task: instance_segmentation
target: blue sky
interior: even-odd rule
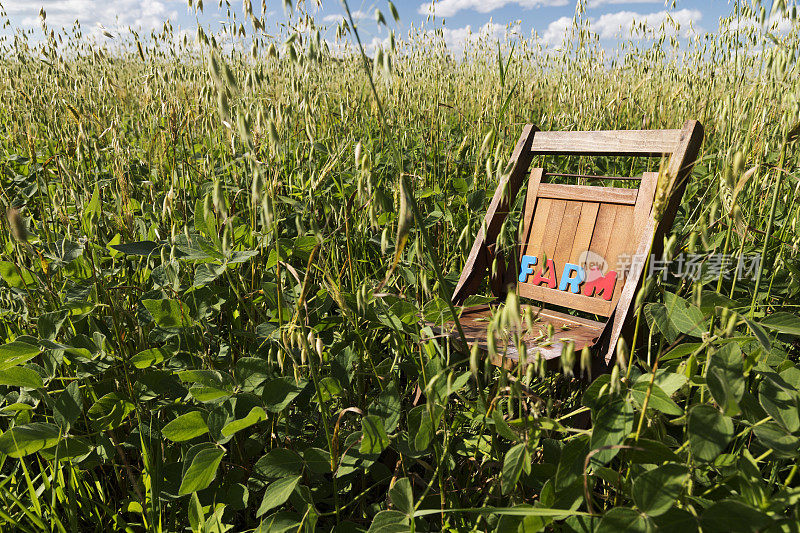
[[[430,21],[431,2],[420,0],[394,0],[400,15],[400,22],[397,26],[392,20],[386,0],[350,0],[350,8],[361,20],[360,29],[367,42],[376,42],[386,36],[385,30],[380,30],[373,19],[376,8],[382,10],[391,27],[395,27],[399,36],[405,35],[412,26],[444,27],[444,36],[448,46],[457,51],[463,48],[466,41],[481,34],[500,39],[511,23],[513,30],[530,37],[534,31],[544,45],[557,46],[575,11],[575,0],[438,0],[433,7],[437,21]],[[14,28],[39,28],[38,15],[40,7],[46,11],[48,24],[52,27],[70,25],[76,19],[80,20],[85,32],[101,37],[103,28],[113,32],[128,26],[144,30],[159,29],[168,18],[175,29],[194,35],[196,19],[186,0],[38,0],[1,0]],[[628,29],[633,20],[644,21],[651,26],[658,26],[668,14],[680,23],[682,34],[691,26],[698,32],[716,32],[719,18],[728,14],[732,8],[730,2],[719,0],[678,0],[666,3],[662,0],[589,0],[586,16],[592,21],[592,28],[609,47],[620,37],[621,28]],[[319,22],[334,25],[344,11],[340,0],[305,0],[302,4]],[[218,7],[218,0],[205,0],[204,12],[199,18],[204,25],[215,27],[225,15]],[[278,24],[286,19],[282,0],[266,0],[268,23]],[[230,0],[230,8],[241,15],[242,7],[240,0]],[[256,11],[260,11],[261,0],[251,0]],[[329,30],[327,37],[332,38],[334,30]]]

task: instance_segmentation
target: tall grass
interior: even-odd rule
[[[339,25],[331,42],[299,3],[280,37],[269,37],[263,16],[245,1],[245,16],[216,36],[200,28],[193,38],[180,40],[169,25],[150,35],[114,34],[95,44],[76,27],[18,33],[0,46],[0,201],[6,213],[0,239],[0,523],[3,529],[44,530],[272,530],[446,529],[461,530],[644,528],[671,523],[780,528],[796,522],[798,433],[798,242],[798,22],[794,11],[769,13],[738,3],[716,33],[680,37],[670,20],[650,34],[605,51],[579,5],[569,39],[555,51],[527,38],[473,42],[462,57],[452,55],[434,31],[394,35],[383,47],[361,53],[352,19]],[[700,278],[656,277],[640,299],[644,346],[621,350],[620,368],[593,381],[530,366],[510,373],[456,353],[421,320],[449,316],[447,301],[523,123],[547,130],[679,128],[690,117],[705,124],[706,138],[665,252],[671,258],[692,253],[706,265]],[[659,168],[612,157],[548,161],[554,170],[627,176]],[[737,277],[713,270],[710,259],[718,253],[736,257],[762,254],[761,268]],[[517,231],[518,212],[505,225],[501,241],[509,247]],[[513,297],[498,319],[521,321]],[[785,14],[794,30],[774,32],[772,23]],[[576,421],[591,412],[588,429]]]

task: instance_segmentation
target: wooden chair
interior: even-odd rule
[[[632,260],[628,272],[616,272],[619,258],[645,258],[649,252],[660,256],[664,235],[671,226],[703,139],[703,127],[698,121],[690,120],[680,129],[669,130],[567,131],[538,131],[533,125],[526,125],[511,157],[510,173],[499,183],[454,292],[453,303],[461,306],[469,296],[478,292],[491,264],[498,265],[489,284],[494,295],[500,299],[512,288],[521,297],[540,302],[534,309],[538,316],[534,329],[523,336],[529,362],[539,353],[553,366],[567,342],[573,341],[576,353],[589,346],[593,352],[592,373],[610,370],[619,336],[630,332],[633,301],[643,278],[644,261]],[[669,157],[665,178],[670,180],[662,219],[656,222],[652,213],[659,172],[647,172],[637,178],[595,177],[599,179],[640,179],[639,189],[547,183],[549,177],[566,175],[549,174],[544,168],[533,168],[530,172],[523,212],[522,236],[518,244],[518,259],[508,265],[495,246],[499,232],[533,159],[538,155]],[[468,345],[487,349],[487,323],[492,311],[489,306],[465,307],[459,320]],[[520,359],[515,346],[499,346],[493,364],[511,367]],[[605,319],[601,321],[549,309],[545,306],[576,310]],[[555,333],[546,343],[541,341],[549,323]],[[447,330],[454,340],[462,338],[452,322]]]

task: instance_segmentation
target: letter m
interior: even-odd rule
[[[617,274],[615,271],[611,271],[604,276],[598,276],[585,284],[583,288],[583,296],[594,296],[595,294],[602,297],[605,301],[610,301],[614,291],[615,283],[616,285]]]

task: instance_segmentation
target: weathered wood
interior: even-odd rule
[[[583,253],[589,250],[600,204],[596,202],[586,202],[582,204],[581,215],[571,249],[570,253],[570,257],[578,257]]]
[[[569,185],[546,183],[542,183],[538,188],[538,197],[543,198],[583,201],[596,201],[600,200],[605,203],[615,203],[629,205],[634,205],[637,197],[637,189],[591,186]]]
[[[517,292],[521,297],[528,298],[547,304],[569,308],[605,317],[607,317],[612,313],[609,310],[609,302],[597,297],[590,297],[579,294],[551,289],[544,286],[539,286],[528,283],[520,283],[517,288]]]
[[[677,150],[682,130],[609,130],[605,131],[546,131],[538,132],[530,149],[534,154],[545,155],[598,155],[659,157],[665,154],[669,154]]]
[[[603,331],[604,323],[590,320],[536,307],[530,306],[537,318],[531,331],[521,330],[522,341],[526,344],[528,361],[533,362],[538,351],[545,360],[553,360],[558,358],[565,343],[573,341],[575,350],[579,352],[585,347],[594,345]],[[493,312],[489,306],[478,306],[465,309],[460,318],[460,322],[469,346],[461,348],[468,352],[474,344],[484,351],[488,351],[488,334],[487,329]],[[502,342],[501,334],[494,333],[496,350],[498,350],[491,362],[497,366],[511,367],[519,361],[519,354],[515,346]],[[456,343],[461,341],[453,326],[445,326],[445,333]],[[554,333],[548,344],[541,341],[546,335],[548,324],[553,327]],[[510,334],[507,341],[511,341]]]
[[[486,248],[488,244],[494,244],[503,222],[507,215],[509,206],[513,204],[520,187],[523,178],[527,172],[532,158],[530,149],[536,130],[535,126],[529,124],[525,126],[510,159],[511,170],[507,176],[499,183],[485,216],[483,224],[479,231],[453,294],[452,301],[457,304],[461,304],[469,296],[476,293],[486,273],[489,259]]]
[[[632,322],[632,306],[644,278],[644,259],[650,251],[660,255],[660,245],[674,218],[703,138],[703,128],[697,121],[687,121],[682,130],[611,131],[595,132],[536,132],[534,127],[525,127],[511,159],[512,171],[498,186],[453,298],[457,304],[477,290],[493,257],[496,238],[534,154],[633,156],[671,156],[666,171],[670,181],[661,220],[656,222],[653,210],[655,196],[665,191],[657,191],[658,173],[646,172],[640,179],[639,189],[541,183],[548,175],[540,168],[533,169],[530,174],[517,253],[506,270],[502,287],[495,278],[490,285],[497,296],[514,280],[518,295],[547,305],[563,307],[608,318],[604,323],[536,307],[539,318],[535,332],[522,332],[529,360],[538,354],[549,360],[557,360],[567,342],[572,342],[576,351],[590,346],[602,356],[593,360],[593,372],[610,371],[619,337],[629,333]],[[598,293],[600,285],[586,285],[587,289],[565,282],[555,289],[548,286],[548,260],[552,260],[557,280],[562,282],[562,275],[573,281],[584,272],[583,284],[588,278],[590,264],[578,262],[600,260],[605,263],[598,274],[604,276],[617,271],[613,294]],[[485,350],[488,346],[486,327],[491,311],[487,308],[465,310],[460,320],[470,345],[477,344]],[[499,346],[494,364],[508,366],[520,360],[515,346]],[[521,260],[525,254],[536,257],[537,264],[527,263],[528,279],[519,283],[517,257]],[[547,343],[542,344],[542,334],[549,325],[557,332]],[[627,276],[618,268],[624,256],[629,256]],[[598,176],[597,179],[627,179]],[[610,285],[614,278],[604,277]],[[590,179],[595,177],[572,175]]]

